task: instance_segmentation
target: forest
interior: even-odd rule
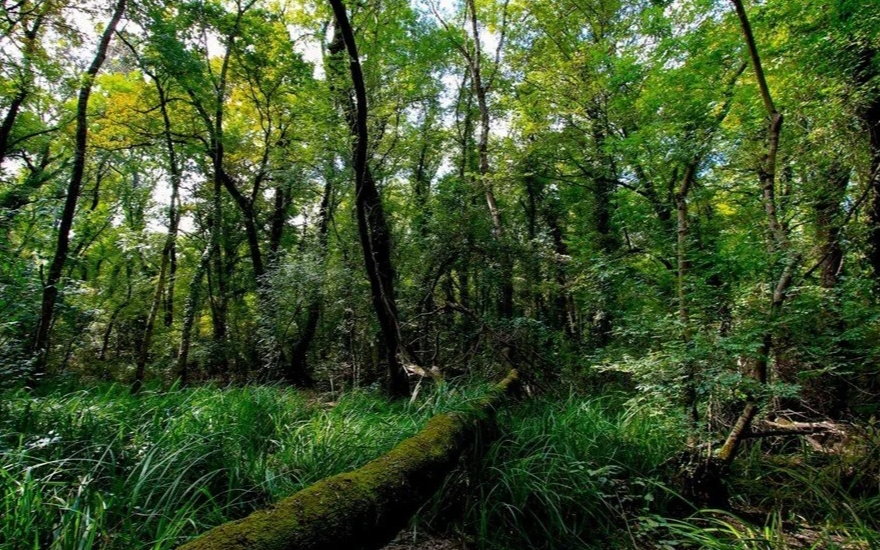
[[[1,549],[424,549],[880,549],[880,4],[871,0],[4,0],[0,13],[0,519]]]

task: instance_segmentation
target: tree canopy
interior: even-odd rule
[[[558,381],[615,380],[664,399],[699,432],[717,420],[709,411],[730,407],[746,425],[764,406],[805,406],[831,416],[872,411],[876,389],[880,250],[880,15],[871,1],[562,0],[322,2],[250,0],[127,1],[83,4],[61,0],[27,0],[4,4],[0,31],[0,226],[0,373],[3,385],[37,385],[48,377],[67,375],[124,381],[136,392],[145,383],[284,380],[298,386],[385,385],[393,395],[406,395],[415,378],[492,372],[500,362],[519,367],[526,383],[539,387]]]

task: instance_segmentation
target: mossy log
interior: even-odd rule
[[[462,452],[468,447],[481,423],[491,416],[495,403],[518,378],[515,369],[468,413],[449,413],[437,415],[416,435],[403,441],[388,453],[354,471],[326,478],[264,510],[258,511],[243,519],[221,525],[182,547],[181,550],[333,550],[378,548],[392,539],[407,523],[424,502],[438,490],[447,474],[454,469]]]

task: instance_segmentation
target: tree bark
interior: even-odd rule
[[[400,397],[409,395],[409,386],[406,374],[400,363],[399,355],[405,352],[400,333],[394,287],[394,272],[391,260],[391,248],[390,233],[377,187],[368,165],[367,101],[365,84],[353,32],[342,0],[330,0],[336,20],[334,43],[329,48],[330,55],[341,55],[340,39],[348,53],[351,76],[355,98],[353,106],[349,94],[347,104],[343,108],[354,141],[353,152],[353,167],[355,174],[355,192],[359,234],[371,290],[372,302],[378,318],[385,347],[388,376],[388,390],[390,395]]]
[[[842,229],[841,224],[842,204],[849,181],[850,173],[838,161],[834,161],[830,167],[821,172],[820,188],[814,206],[816,214],[817,234],[821,266],[820,283],[823,289],[831,289],[837,286],[843,264],[843,249],[841,243],[841,237]]]
[[[682,333],[682,338],[686,346],[690,343],[692,338],[687,301],[686,281],[690,267],[690,263],[688,259],[688,239],[690,232],[690,227],[688,217],[688,195],[693,184],[699,162],[697,157],[686,166],[681,184],[674,196],[676,207],[678,228],[677,229],[677,275],[678,315]],[[692,359],[686,357],[684,368],[685,377],[684,386],[685,411],[689,417],[692,429],[696,430],[699,420],[697,404],[696,373]]]
[[[880,288],[880,95],[871,102],[862,114],[862,120],[867,129],[869,138],[870,168],[870,175],[869,184],[872,190],[872,198],[871,207],[869,212],[870,236],[869,261],[873,270],[876,285]]]
[[[200,298],[201,282],[209,268],[214,247],[213,243],[208,243],[201,257],[189,286],[189,293],[184,307],[181,340],[176,362],[177,376],[183,386],[187,385],[189,380],[188,357],[191,345],[192,332],[199,306]]]
[[[59,291],[58,287],[70,247],[70,233],[83,180],[86,160],[88,133],[87,113],[89,100],[94,80],[105,60],[110,41],[126,7],[126,0],[117,0],[113,14],[102,35],[95,55],[84,77],[77,99],[74,163],[59,226],[55,253],[49,268],[43,289],[39,321],[31,352],[37,355],[32,380],[34,382],[45,374],[46,363],[48,354],[49,334],[55,306]]]

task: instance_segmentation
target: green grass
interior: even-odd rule
[[[448,483],[445,493],[423,517],[427,530],[445,524],[447,515],[464,515],[463,529],[475,547],[488,549],[555,548],[604,548],[629,542],[628,519],[669,499],[669,494],[658,482],[660,466],[683,445],[683,432],[677,418],[648,404],[627,400],[625,396],[584,397],[572,395],[561,399],[544,399],[525,402],[500,414],[499,421],[503,437],[490,446],[483,459]]]
[[[332,404],[282,387],[204,388],[150,392],[131,398],[126,387],[114,386],[70,392],[58,389],[38,395],[19,393],[0,394],[0,549],[171,548],[217,524],[243,516],[323,478],[364,464],[415,432],[434,414],[467,408],[470,401],[484,395],[487,386],[443,385],[426,390],[414,402],[389,402],[376,393],[353,391]],[[497,439],[465,462],[421,513],[415,529],[461,537],[480,550],[605,548],[682,549],[880,548],[880,430],[869,430],[839,456],[818,455],[794,440],[785,447],[769,449],[755,443],[738,458],[730,489],[738,512],[686,509],[665,484],[672,458],[685,447],[684,421],[674,409],[619,394],[598,397],[573,395],[525,400],[505,407],[497,414]]]
[[[126,387],[115,386],[67,393],[51,392],[40,397],[18,392],[0,397],[0,549],[172,548],[210,527],[238,517],[307,486],[317,480],[364,464],[415,433],[432,414],[463,407],[485,388],[477,388],[465,393],[445,388],[435,390],[419,401],[390,403],[375,393],[355,392],[344,396],[333,406],[311,401],[297,392],[280,387],[204,388],[145,393],[131,398]]]
[[[626,395],[582,396],[528,401],[504,411],[499,418],[503,437],[490,446],[482,460],[450,479],[444,493],[422,512],[418,527],[428,531],[445,531],[459,517],[465,521],[453,529],[480,550],[559,549],[654,549],[785,550],[791,548],[867,550],[880,547],[880,440],[874,432],[858,442],[853,450],[836,456],[817,455],[796,440],[793,447],[769,450],[755,443],[737,462],[731,480],[732,502],[741,512],[696,509],[676,495],[668,480],[674,466],[667,460],[685,449],[686,423],[675,410],[656,402],[629,399]]]

